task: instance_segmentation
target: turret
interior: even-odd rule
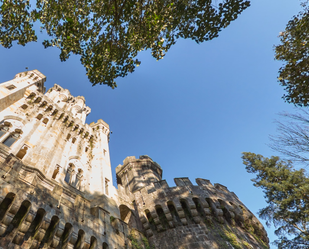
[[[46,80],[46,76],[41,73],[37,70],[31,70],[33,71],[28,71],[20,73],[15,75],[14,79],[0,84],[0,111],[1,111],[12,105],[19,100],[24,97],[24,95],[27,89],[36,90],[42,93],[45,93],[45,88],[44,83]]]
[[[116,169],[117,184],[125,188],[126,192],[131,192],[133,193],[142,188],[149,185],[153,182],[157,182],[162,180],[162,170],[159,164],[153,161],[149,156],[143,155],[137,159],[133,156],[128,157],[123,161],[123,165],[118,165]]]

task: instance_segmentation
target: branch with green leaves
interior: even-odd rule
[[[81,62],[85,68],[89,79],[92,84],[106,84],[113,88],[117,86],[115,79],[119,77],[123,77],[132,72],[142,63],[136,57],[141,50],[151,50],[152,56],[158,60],[162,59],[170,48],[179,38],[192,39],[198,43],[213,39],[218,36],[219,32],[237,18],[239,14],[249,6],[250,2],[246,0],[225,0],[216,5],[210,0],[200,0],[196,1],[188,0],[175,1],[171,0],[108,0],[104,1],[94,0],[36,0],[36,6],[31,6],[29,0],[1,0],[0,5],[0,44],[9,49],[15,40],[20,46],[37,39],[36,32],[33,27],[34,22],[39,21],[41,25],[41,29],[45,31],[50,38],[42,42],[45,48],[54,46],[59,48],[61,62],[67,60],[71,54],[81,55]]]

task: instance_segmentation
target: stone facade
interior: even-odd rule
[[[209,180],[197,178],[194,186],[188,178],[175,178],[176,187],[170,187],[162,177],[162,168],[148,156],[128,157],[116,169],[118,190],[113,185],[108,143],[110,133],[109,126],[101,119],[95,123],[85,124],[86,117],[92,110],[85,105],[85,100],[83,96],[74,97],[65,89],[56,84],[45,93],[44,83],[47,77],[36,70],[18,73],[13,80],[0,84],[0,249],[12,248],[16,249],[57,248],[91,249],[100,248],[155,248],[159,249],[210,248],[269,248],[267,235],[262,225],[237,197],[224,186],[219,184],[212,185]]]

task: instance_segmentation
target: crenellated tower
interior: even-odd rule
[[[162,180],[162,170],[159,164],[155,162],[148,156],[144,155],[139,157],[137,160],[134,156],[128,157],[124,160],[123,165],[119,165],[116,169],[116,174],[118,187],[124,188],[127,193],[129,192],[133,193],[144,187],[148,186],[152,183],[157,182]]]
[[[217,183],[213,185],[209,180],[200,178],[196,179],[197,185],[193,185],[191,181],[186,177],[174,179],[176,187],[170,187],[165,180],[162,180],[162,168],[148,156],[141,156],[137,159],[133,156],[126,158],[116,169],[119,196],[127,200],[121,205],[128,205],[131,201],[134,205],[131,209],[136,221],[132,222],[132,214],[129,219],[128,212],[123,208],[122,217],[133,227],[141,226],[149,240],[156,248],[165,249],[194,248],[207,248],[211,249],[216,248],[268,248],[269,241],[265,230],[260,222],[240,200],[235,193],[229,191],[227,187]]]

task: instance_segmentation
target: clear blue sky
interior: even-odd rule
[[[276,126],[273,122],[278,112],[294,110],[292,105],[285,103],[281,98],[283,90],[276,81],[278,69],[282,63],[274,61],[273,45],[278,43],[278,33],[283,31],[288,20],[300,10],[299,1],[277,0],[252,0],[252,6],[227,28],[221,32],[219,38],[199,45],[190,40],[181,40],[169,51],[164,59],[158,62],[150,56],[150,52],[143,52],[138,58],[143,62],[133,74],[117,81],[118,88],[113,90],[106,86],[91,87],[77,56],[73,56],[65,63],[59,61],[59,51],[55,48],[44,49],[40,42],[27,44],[24,48],[16,44],[10,49],[0,48],[0,82],[12,79],[17,72],[25,71],[25,67],[37,69],[47,76],[46,88],[50,88],[55,83],[69,89],[74,96],[83,95],[86,99],[86,103],[93,110],[86,120],[88,124],[101,118],[109,124],[112,132],[110,143],[110,151],[113,174],[115,179],[115,167],[128,156],[148,155],[163,167],[163,178],[167,180],[170,186],[174,186],[173,177],[189,177],[194,184],[197,177],[208,179],[213,183],[221,183],[237,194],[241,201],[255,214],[266,205],[261,190],[255,188],[250,180],[253,176],[246,172],[241,159],[241,152],[248,151],[270,156],[274,154],[267,146],[269,135],[276,133]],[[276,238],[272,228],[266,228],[271,242]]]

